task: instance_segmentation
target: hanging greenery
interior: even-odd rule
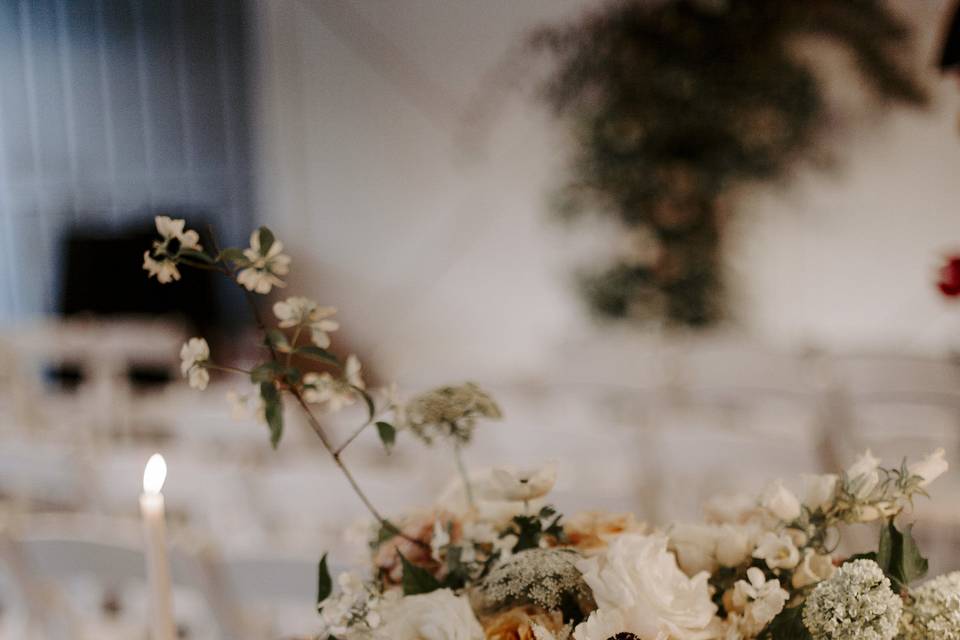
[[[779,2],[768,0],[618,0],[574,23],[545,28],[534,34],[535,47],[549,52],[557,65],[545,88],[546,101],[573,127],[575,147],[568,185],[560,191],[558,210],[569,217],[588,211],[616,218],[625,228],[625,242],[613,259],[583,277],[583,289],[593,309],[605,316],[621,318],[656,318],[674,325],[698,327],[714,323],[724,315],[720,258],[725,220],[734,204],[733,190],[746,182],[780,179],[800,160],[816,157],[823,148],[827,122],[823,83],[809,57],[798,55],[798,43],[810,37],[838,45],[850,54],[859,74],[877,97],[877,104],[922,104],[924,91],[902,65],[909,39],[909,29],[879,0],[811,0]]]

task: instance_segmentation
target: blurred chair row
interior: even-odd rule
[[[9,527],[0,536],[0,599],[0,638],[18,638],[124,640],[147,636],[149,619],[144,569],[138,522],[57,516],[30,518],[29,526]],[[198,549],[196,544],[183,541],[172,548],[171,563],[175,594],[174,605],[179,637],[198,639],[275,638],[309,634],[316,622],[311,596],[315,587],[316,564],[277,555],[245,559],[221,559],[210,549]]]

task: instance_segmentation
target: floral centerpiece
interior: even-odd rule
[[[162,283],[179,280],[182,266],[219,271],[243,288],[263,337],[263,361],[246,371],[216,362],[203,338],[190,338],[181,351],[183,374],[194,388],[205,389],[212,369],[246,376],[252,393],[232,393],[233,404],[256,408],[276,448],[283,434],[283,403],[291,398],[302,410],[328,453],[372,516],[369,566],[362,571],[342,573],[333,584],[324,555],[318,568],[317,638],[343,640],[741,640],[753,639],[872,640],[960,639],[960,572],[916,584],[928,570],[908,525],[897,525],[928,485],[948,469],[942,449],[917,462],[887,468],[868,451],[841,473],[805,476],[806,491],[799,497],[778,479],[754,497],[710,502],[703,523],[648,527],[628,514],[589,512],[566,517],[545,502],[558,473],[553,465],[524,470],[503,467],[469,472],[462,453],[479,423],[500,418],[501,410],[490,395],[473,383],[440,387],[402,402],[395,387],[368,391],[356,356],[340,357],[330,350],[335,310],[299,296],[274,303],[269,324],[256,297],[282,287],[291,262],[279,240],[263,226],[252,234],[249,248],[203,249],[199,235],[181,221],[158,216],[156,224],[160,237],[144,255],[144,268]],[[429,509],[388,520],[370,501],[342,459],[341,452],[368,429],[375,429],[388,454],[400,433],[450,448],[460,475]],[[365,421],[343,443],[335,443],[317,416],[359,402],[367,408]],[[843,558],[837,551],[847,525],[876,522],[879,542],[872,552]]]

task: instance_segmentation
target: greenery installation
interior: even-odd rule
[[[703,327],[717,322],[724,314],[720,260],[725,220],[731,212],[736,188],[748,182],[781,180],[798,161],[822,157],[829,128],[823,86],[812,61],[798,54],[798,42],[812,37],[848,52],[861,79],[874,91],[876,107],[897,103],[919,105],[925,93],[903,65],[910,31],[882,2],[873,0],[677,0],[673,1],[623,0],[612,2],[576,22],[542,29],[533,36],[536,49],[548,51],[557,66],[546,84],[545,97],[555,112],[571,124],[576,142],[568,184],[561,190],[557,208],[569,219],[587,211],[619,220],[635,250],[624,251],[583,275],[582,286],[592,308],[606,317],[661,320],[672,326]]]

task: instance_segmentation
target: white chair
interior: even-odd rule
[[[34,520],[39,523],[30,533],[4,536],[3,559],[9,573],[16,580],[21,603],[25,604],[33,627],[43,630],[44,638],[128,638],[145,634],[147,622],[144,555],[139,543],[139,523],[53,516]],[[227,608],[211,590],[210,576],[205,565],[194,556],[174,547],[170,552],[175,612],[180,626],[190,638],[229,638]],[[67,532],[85,528],[85,534]]]

